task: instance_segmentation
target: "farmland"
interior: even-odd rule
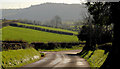
[[[29,43],[34,42],[78,42],[78,40],[77,36],[66,35],[60,34],[52,33],[41,31],[34,30],[32,29],[22,28],[18,27],[7,26],[3,28],[2,29],[2,40],[21,40],[29,42]]]
[[[43,29],[47,29],[57,31],[66,32],[76,34],[78,34],[78,32],[74,31],[67,30],[65,29],[55,28],[42,26],[34,25],[26,24],[20,23],[16,23],[19,25],[23,25],[27,26],[38,27]]]

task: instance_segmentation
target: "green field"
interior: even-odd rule
[[[78,32],[68,30],[56,28],[49,27],[41,26],[33,25],[20,23],[16,23],[19,25],[31,26],[36,27],[37,27],[45,29],[53,30],[58,31],[67,32],[75,34],[78,34]]]
[[[31,42],[78,42],[78,40],[77,36],[70,35],[66,35],[53,33],[41,31],[39,31],[31,29],[16,27],[8,26],[3,28],[2,29],[2,40],[21,40],[26,41],[30,43]]]

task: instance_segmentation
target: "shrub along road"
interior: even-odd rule
[[[75,55],[81,51],[79,50],[69,50],[71,51],[66,51],[52,52],[44,52],[42,53],[46,53],[46,57],[44,58],[43,59],[31,64],[23,66],[23,67],[17,69],[27,69],[29,67],[31,69],[48,69],[49,66],[49,69],[91,69],[88,67],[90,67],[87,61],[79,56],[77,55]]]

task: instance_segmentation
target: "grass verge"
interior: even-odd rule
[[[36,61],[40,59],[41,56],[40,53],[33,48],[28,48],[30,49],[26,49],[12,50],[6,51],[2,51],[2,67],[6,69],[12,67],[18,67],[31,63]]]
[[[81,57],[85,58],[89,63],[91,67],[91,68],[98,67],[98,68],[101,67],[102,63],[103,64],[107,57],[109,53],[110,52],[105,52],[105,50],[98,49],[94,51],[89,51],[82,54]]]

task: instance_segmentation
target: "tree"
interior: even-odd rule
[[[95,50],[95,44],[96,44],[95,40],[96,36],[95,38],[96,33],[96,29],[95,31],[96,27],[93,26],[92,21],[93,21],[91,17],[90,18],[90,14],[88,18],[87,16],[86,19],[85,17],[86,23],[83,23],[86,25],[83,25],[81,30],[78,35],[79,40],[84,41],[86,41],[86,45],[84,46],[83,51],[86,50],[86,52],[90,50]],[[81,51],[80,55],[82,53]]]
[[[61,19],[57,14],[51,21],[52,24],[56,27],[58,27],[62,25],[62,20]]]
[[[96,25],[102,26],[101,27],[105,25],[106,26],[108,27],[108,25],[111,25],[109,24],[114,23],[114,36],[113,45],[108,56],[106,60],[102,66],[101,69],[112,69],[110,68],[114,69],[119,68],[119,64],[115,62],[118,61],[120,57],[118,56],[119,52],[119,42],[116,42],[117,39],[117,41],[119,40],[120,42],[120,37],[118,36],[120,33],[116,30],[120,30],[119,25],[120,27],[120,23],[117,22],[120,22],[119,18],[120,16],[120,2],[93,2],[93,3],[92,5],[89,1],[86,5],[88,6],[88,11],[89,11],[92,16],[93,14],[93,19],[94,19],[93,23]],[[115,68],[112,68],[113,67]]]
[[[119,61],[120,56],[117,55],[120,53],[120,52],[119,48],[120,50],[119,46],[119,42],[117,41],[120,41],[120,35],[119,37],[120,32],[119,34],[120,30],[120,27],[119,29],[120,23],[119,24],[120,20],[119,21],[120,14],[120,2],[112,2],[110,3],[111,7],[110,5],[111,17],[112,17],[111,22],[114,23],[114,39],[112,49],[109,54],[108,57],[105,62],[102,66],[101,69],[105,68],[106,69],[111,69],[109,68],[115,69],[119,68],[119,64],[116,62]]]
[[[105,2],[93,2],[91,5],[91,2],[89,2],[85,4],[88,6],[88,12],[92,15],[93,15],[94,22],[92,23],[97,24],[102,26],[103,25],[107,25],[111,24],[111,13],[110,9],[111,3],[107,2],[103,3]]]
[[[92,20],[89,16],[88,21],[86,24],[88,25],[88,26],[87,30],[89,31],[85,31],[88,33],[83,37],[86,37],[85,41],[86,39],[86,47],[85,45],[86,48],[85,49],[89,48],[90,50],[91,46],[93,50],[95,50],[94,47],[95,49],[95,44],[102,43],[110,41],[105,39],[107,39],[113,38],[111,37],[112,33],[111,33],[110,32],[112,31],[107,30],[109,25],[111,24],[111,17],[110,13],[111,15],[110,8],[110,3],[97,2],[93,2],[92,5],[89,1],[88,3],[85,4],[88,6],[88,12],[92,15],[93,19]],[[108,38],[104,39],[106,36]],[[83,32],[79,33],[82,34],[82,33]],[[110,33],[109,35],[108,33],[109,33]],[[78,36],[80,36],[79,34]]]

